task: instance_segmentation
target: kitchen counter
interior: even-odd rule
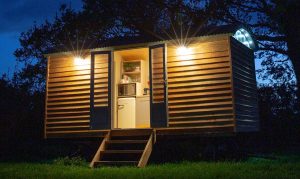
[[[140,96],[136,96],[136,98],[139,98],[150,97],[150,95],[144,95]]]

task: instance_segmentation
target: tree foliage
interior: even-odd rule
[[[246,0],[242,1],[236,0],[215,1],[205,0],[200,1],[194,0],[185,1],[179,0],[172,1],[168,0],[123,0],[117,0],[113,1],[105,0],[83,0],[83,10],[76,12],[63,4],[59,13],[52,22],[47,21],[40,25],[35,25],[30,29],[22,34],[20,38],[21,48],[16,50],[15,55],[18,60],[25,63],[25,67],[21,73],[23,78],[27,78],[29,83],[37,83],[36,87],[43,87],[45,72],[46,60],[43,54],[53,50],[58,51],[71,51],[77,49],[88,48],[99,45],[108,39],[112,38],[129,36],[136,36],[145,37],[158,36],[163,33],[174,37],[181,34],[193,34],[201,27],[209,25],[240,23],[246,24],[252,29],[259,44],[259,48],[256,54],[258,59],[262,59],[262,68],[258,70],[259,74],[262,79],[276,80],[282,83],[289,82],[293,79],[299,79],[299,64],[300,24],[296,18],[300,16],[299,5],[299,1],[295,0]]]
[[[133,0],[118,0],[114,1],[104,0],[83,0],[84,5],[82,11],[76,12],[66,5],[62,5],[58,14],[52,22],[46,21],[39,25],[35,24],[31,29],[22,33],[20,37],[20,41],[21,47],[14,51],[18,61],[22,62],[26,65],[18,74],[25,83],[30,83],[33,89],[39,91],[43,91],[45,78],[46,66],[46,58],[44,54],[55,51],[71,51],[85,49],[102,44],[106,40],[112,38],[137,36],[142,37],[150,37],[163,33],[173,36],[178,33],[179,29],[187,31],[184,27],[188,24],[189,29],[196,29],[200,26],[213,22],[217,15],[217,4],[209,1],[204,1],[200,3],[196,1],[183,1],[179,0],[173,1],[167,0],[163,1]]]
[[[13,80],[9,80],[4,74],[0,79],[0,130],[0,142],[1,146],[5,146],[3,144],[11,142],[17,142],[24,139],[29,139],[34,140],[42,138],[42,133],[43,129],[42,120],[44,112],[44,93],[28,91],[30,88],[30,86],[20,81],[14,77]]]
[[[236,0],[226,0],[226,6],[229,10],[224,18],[226,23],[233,23],[240,22],[248,25],[252,29],[259,44],[258,52],[256,53],[258,58],[263,60],[262,63],[263,68],[258,71],[263,79],[273,79],[281,81],[283,83],[288,82],[294,78],[299,82],[300,76],[300,34],[300,24],[298,20],[300,13],[299,9],[300,7],[300,1],[296,0],[246,0],[242,1]]]

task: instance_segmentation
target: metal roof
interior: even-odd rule
[[[84,50],[95,51],[100,49],[104,49],[112,47],[129,46],[140,46],[144,44],[145,45],[149,43],[161,43],[176,39],[171,39],[171,37],[166,35],[167,34],[159,34],[155,36],[148,36],[144,37],[140,36],[135,36],[121,37],[111,38],[101,42],[100,44],[94,44],[90,49],[86,49]],[[205,27],[195,30],[197,33],[192,34],[188,34],[187,38],[202,37],[204,37],[218,35],[224,34],[232,36],[236,33],[235,32],[242,28],[248,31],[253,40],[254,46],[254,50],[257,45],[257,43],[251,31],[245,25],[239,24],[231,24],[233,25],[229,25],[213,26]],[[50,51],[49,53],[45,54],[45,56],[53,54],[64,54],[69,53],[71,52],[66,52]]]

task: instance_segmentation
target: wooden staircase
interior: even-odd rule
[[[140,167],[145,167],[152,151],[153,146],[155,142],[155,132],[151,129],[123,129],[121,130],[112,130],[107,133],[97,151],[91,163],[90,162],[90,167],[95,168],[93,167],[108,166],[121,166],[128,165]]]

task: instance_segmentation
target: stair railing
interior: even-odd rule
[[[109,139],[110,141],[110,131],[107,132],[109,133],[107,133],[102,141],[102,142],[98,149],[89,166],[92,168],[94,168],[95,164],[95,162],[100,161],[102,156],[104,155],[102,154],[106,147],[106,143]]]
[[[150,136],[144,150],[138,164],[139,169],[140,168],[142,168],[146,166],[152,151],[154,143],[155,143],[155,140],[153,139],[157,138],[155,136],[155,132],[153,131]]]

